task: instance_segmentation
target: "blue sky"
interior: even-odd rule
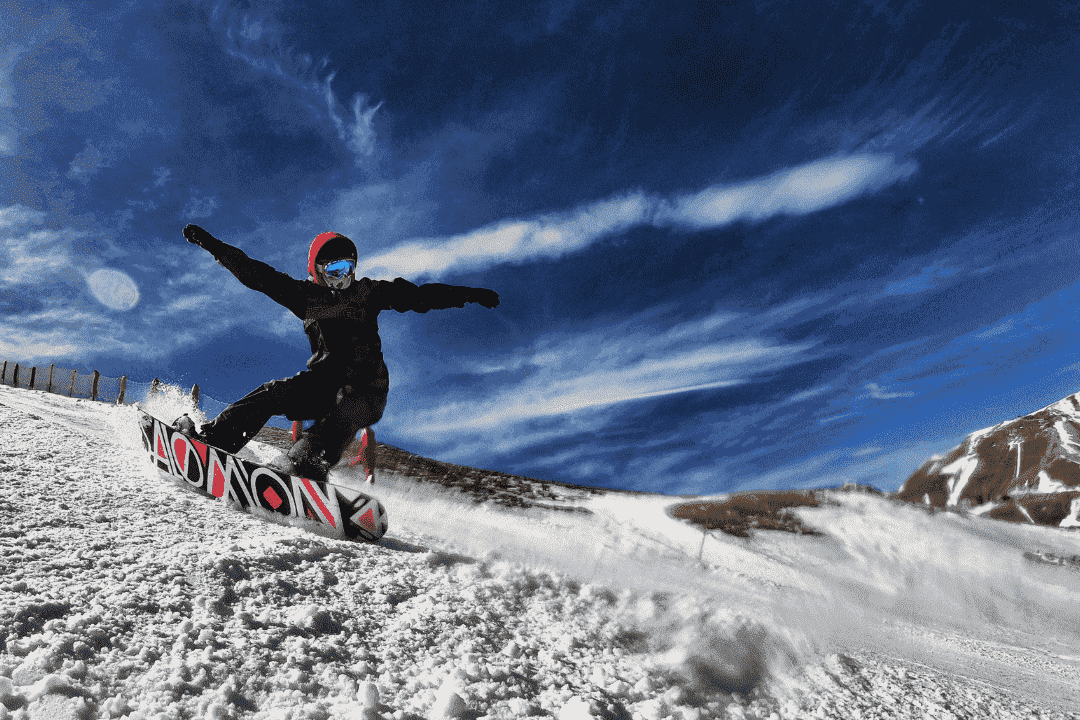
[[[443,460],[567,482],[684,494],[832,485],[851,480],[893,490],[931,453],[944,451],[972,431],[1037,409],[1080,389],[1075,310],[1080,296],[1076,208],[1080,14],[1067,2],[1036,7],[843,1],[826,14],[800,3],[637,2],[433,3],[140,2],[116,9],[96,3],[0,3],[0,358],[200,385],[205,395],[230,402],[266,380],[298,373],[309,355],[299,319],[246,288],[180,234],[190,221],[297,278],[306,277],[306,245],[320,231],[340,231],[356,240],[367,276],[489,287],[501,293],[502,305],[380,317],[392,388],[378,440]]]

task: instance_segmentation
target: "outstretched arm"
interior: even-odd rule
[[[188,224],[183,231],[183,235],[189,242],[198,246],[211,253],[220,265],[226,268],[245,286],[265,294],[301,318],[305,315],[307,303],[304,283],[278,271],[266,263],[250,258],[241,250],[218,239],[202,228],[196,225]]]
[[[418,286],[402,278],[397,278],[392,282],[381,281],[377,283],[384,308],[404,312],[411,311],[423,313],[433,309],[443,309],[455,307],[464,307],[466,303],[477,303],[488,308],[498,307],[500,300],[498,294],[490,289],[448,285],[439,283],[430,283]]]

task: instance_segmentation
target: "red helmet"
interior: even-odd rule
[[[308,268],[309,278],[318,284],[325,284],[316,269],[316,265],[332,260],[345,259],[357,260],[358,256],[356,247],[352,240],[342,234],[334,232],[325,232],[316,236],[310,244],[308,256]]]

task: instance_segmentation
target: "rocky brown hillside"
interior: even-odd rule
[[[566,501],[610,491],[605,489],[577,486],[448,463],[419,456],[387,444],[377,443],[376,458],[376,474],[388,472],[457,490],[477,502],[483,501],[510,507],[539,507],[548,509],[584,513],[588,510]],[[292,444],[290,432],[270,425],[260,430],[255,439],[286,451]],[[345,453],[343,463],[359,455],[360,443],[355,439]]]
[[[1080,526],[1080,395],[1075,394],[1035,412],[970,434],[961,444],[945,455],[930,458],[908,478],[895,495],[898,499],[939,508],[966,509],[973,513],[997,519],[1051,526],[1070,527]]]

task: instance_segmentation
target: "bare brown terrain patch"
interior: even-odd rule
[[[739,493],[721,501],[691,502],[678,505],[670,510],[671,517],[685,520],[701,526],[707,530],[718,530],[737,537],[749,537],[751,530],[778,530],[799,534],[812,535],[817,533],[803,525],[790,510],[796,507],[816,507],[821,504],[813,491],[796,491]]]
[[[816,507],[836,503],[826,496],[831,492],[862,492],[881,495],[880,491],[868,486],[848,485],[834,490],[753,491],[735,494],[725,499],[682,503],[669,508],[669,513],[672,517],[685,520],[709,530],[717,530],[733,536],[747,538],[753,530],[776,530],[802,535],[820,535],[817,531],[804,525],[791,510],[800,507]]]

